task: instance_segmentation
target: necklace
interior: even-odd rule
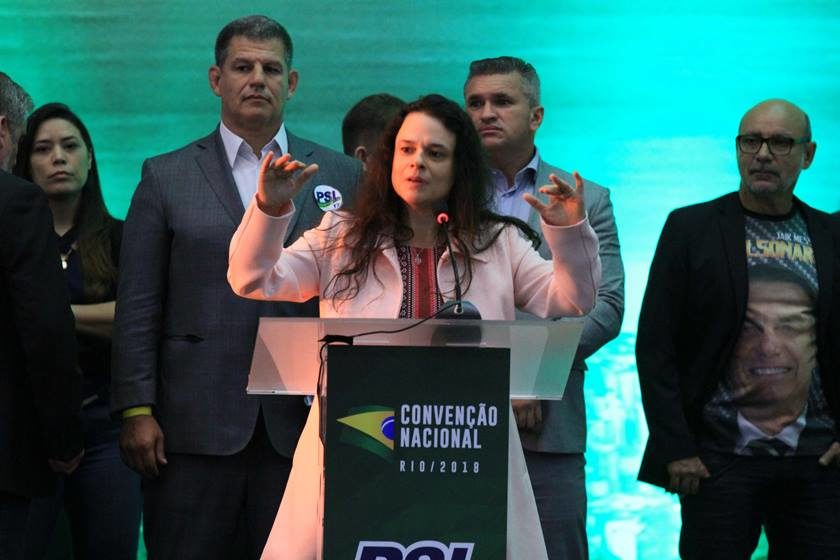
[[[69,258],[74,251],[74,247],[72,244],[67,251],[63,253],[60,252],[60,257],[61,265],[63,270],[67,270]]]

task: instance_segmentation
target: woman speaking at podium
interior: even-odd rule
[[[321,317],[385,318],[429,317],[456,294],[456,279],[450,259],[454,258],[459,271],[458,286],[486,320],[513,320],[516,307],[541,317],[581,316],[593,308],[600,279],[598,240],[585,215],[582,178],[575,173],[576,189],[552,176],[552,183],[538,188],[546,203],[529,194],[523,196],[541,214],[543,235],[553,254],[551,263],[540,257],[528,240],[537,236],[525,223],[490,211],[493,198],[479,138],[467,114],[455,103],[439,95],[428,95],[408,105],[391,123],[368,170],[354,207],[346,211],[327,212],[319,226],[306,232],[287,249],[281,244],[295,211],[292,199],[317,169],[317,164],[305,166],[288,153],[276,158],[270,153],[262,162],[255,199],[250,204],[230,245],[228,279],[235,293],[248,298],[302,302],[319,296]],[[316,399],[295,453],[292,474],[262,558],[316,559],[320,533],[317,516],[322,448],[318,435],[318,407]],[[545,548],[515,423],[511,421],[508,522],[508,558],[545,559]],[[454,256],[446,249],[443,227],[448,227]],[[448,222],[438,223],[443,208],[448,209]]]

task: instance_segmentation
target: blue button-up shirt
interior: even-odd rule
[[[528,164],[517,172],[512,186],[508,185],[505,175],[497,169],[490,169],[494,190],[494,209],[498,214],[512,216],[528,222],[532,207],[521,197],[524,193],[534,194],[536,187],[536,177],[540,159],[539,152],[535,149],[534,155]]]

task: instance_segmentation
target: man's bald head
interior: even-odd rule
[[[739,127],[739,134],[743,134],[745,123],[748,124],[756,117],[772,113],[780,116],[784,119],[789,121],[793,127],[797,128],[800,132],[797,136],[811,141],[811,126],[809,117],[801,108],[787,100],[781,99],[769,99],[759,103],[747,111],[742,118]]]
[[[806,113],[793,103],[782,99],[771,99],[762,102],[749,109],[741,119],[736,145],[739,171],[741,176],[740,195],[742,205],[755,212],[771,215],[782,215],[790,210],[793,198],[793,191],[801,171],[811,166],[817,145],[812,141],[810,121]]]

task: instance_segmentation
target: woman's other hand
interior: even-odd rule
[[[543,220],[548,224],[554,226],[569,226],[580,222],[586,215],[584,203],[584,188],[583,179],[576,170],[573,174],[576,185],[574,189],[570,185],[553,174],[549,175],[551,183],[540,187],[539,192],[548,196],[548,204],[544,204],[536,197],[530,194],[524,194],[523,198],[534,208],[539,212]]]

